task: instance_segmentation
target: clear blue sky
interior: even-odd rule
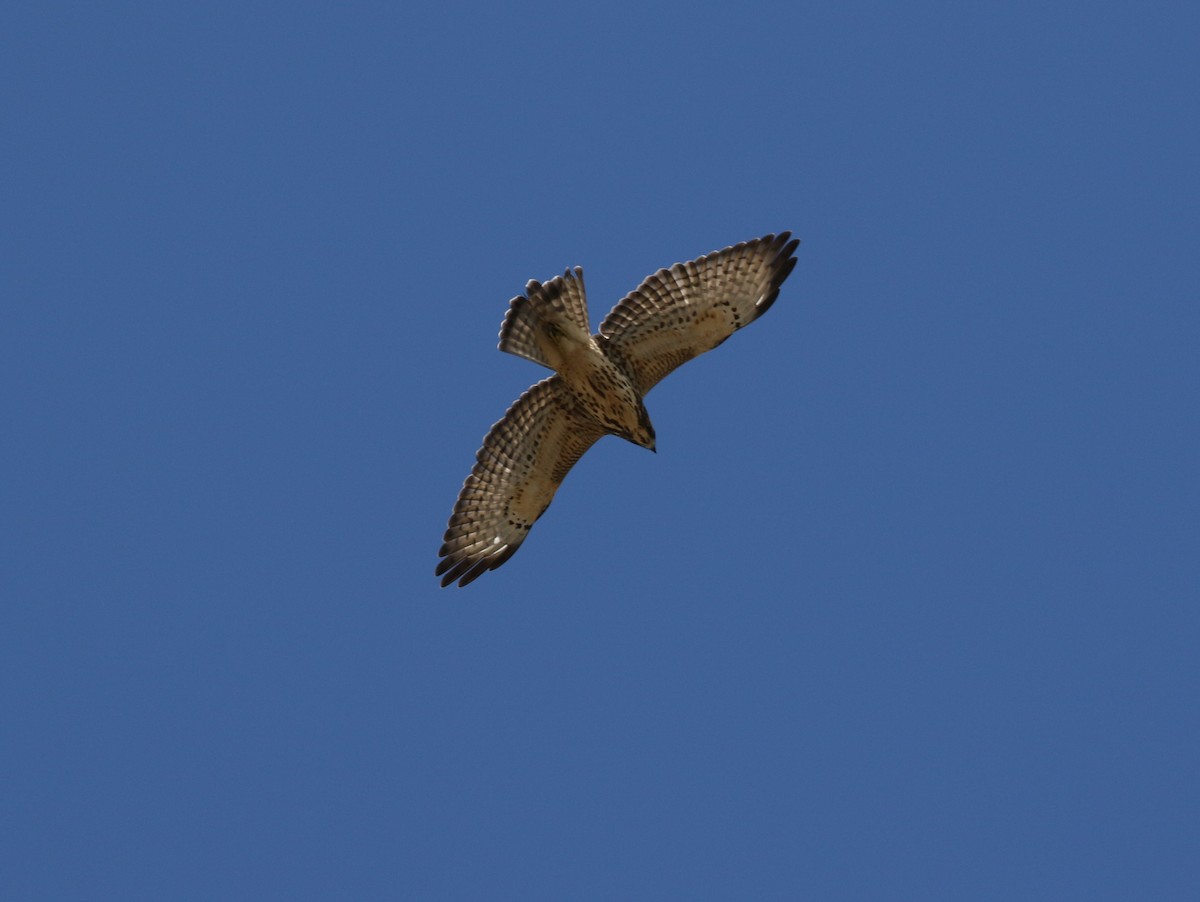
[[[1200,452],[1200,146],[1198,8],[1181,3],[396,4],[240,3],[41,3],[4,13],[0,52],[3,111],[0,571],[0,897],[7,899],[779,899],[1196,899],[1200,880]],[[651,270],[781,228],[802,237],[798,265],[768,316],[669,378],[648,397],[659,454],[608,437],[583,459],[517,556],[466,589],[439,589],[433,571],[446,519],[484,431],[543,370],[494,348],[507,301],[529,280],[584,266],[594,322]]]

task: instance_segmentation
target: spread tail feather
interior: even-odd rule
[[[582,267],[576,267],[544,283],[532,280],[526,285],[526,294],[512,299],[500,331],[499,349],[553,368],[553,364],[544,349],[546,343],[557,335],[564,334],[586,341],[590,333]]]

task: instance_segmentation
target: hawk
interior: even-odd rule
[[[769,309],[796,263],[794,253],[799,243],[787,231],[731,246],[649,276],[613,308],[594,335],[590,334],[582,267],[571,269],[547,282],[529,281],[524,295],[512,299],[500,331],[499,349],[544,365],[556,373],[527,389],[488,433],[458,497],[440,551],[436,574],[444,587],[457,580],[462,587],[508,560],[523,543],[535,521],[545,512],[567,472],[600,437],[611,433],[654,452],[656,436],[642,398],[676,367],[718,345]]]

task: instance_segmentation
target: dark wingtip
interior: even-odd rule
[[[770,242],[771,246],[780,248],[778,252],[772,261],[775,271],[771,279],[768,293],[758,302],[756,318],[766,312],[774,303],[778,297],[782,283],[786,280],[796,266],[797,259],[793,254],[800,243],[799,239],[792,239],[790,231],[784,231],[775,236],[769,236],[763,240]]]
[[[468,557],[457,557],[453,553],[439,552],[445,555],[436,568],[435,575],[441,577],[440,585],[443,589],[456,581],[459,587],[466,586],[487,571],[496,569],[508,560],[521,547],[521,541],[503,546],[500,550],[480,558]]]
[[[462,575],[458,583],[459,587],[463,587],[472,582],[489,569],[491,569],[489,560],[483,559],[476,562],[468,568]]]
[[[450,557],[444,557],[439,562],[435,571],[435,576],[440,577],[440,586],[444,588],[450,585],[456,578],[458,574],[458,567],[462,562],[456,562],[454,558]]]

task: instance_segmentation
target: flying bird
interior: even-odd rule
[[[642,398],[664,377],[685,362],[713,348],[763,314],[777,298],[781,285],[795,266],[798,242],[787,231],[734,245],[652,274],[613,308],[593,336],[590,331],[582,268],[576,267],[544,283],[529,280],[524,295],[512,299],[500,331],[499,349],[544,365],[556,373],[528,388],[487,434],[455,504],[435,569],[443,587],[457,580],[462,587],[508,560],[523,543],[535,521],[545,512],[567,472],[600,437],[611,433],[654,452],[656,435]]]

